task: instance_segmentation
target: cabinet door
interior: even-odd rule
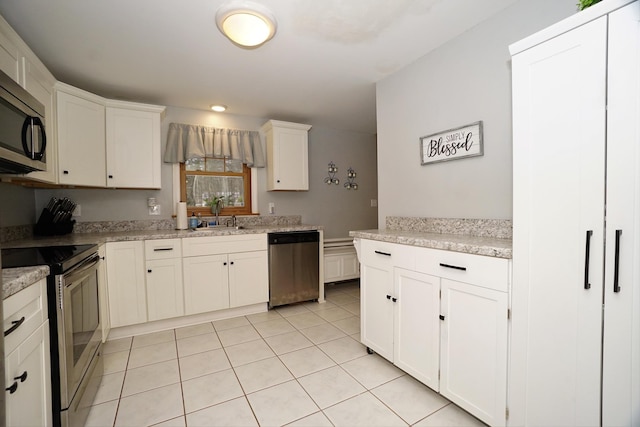
[[[161,188],[161,182],[160,172],[161,160],[160,113],[133,110],[122,108],[106,107],[106,139],[107,161],[107,174],[106,183],[107,187],[136,188]]]
[[[348,254],[344,254],[342,257],[341,267],[342,271],[342,278],[347,279],[355,278],[359,276],[359,264],[357,256],[355,252]]]
[[[18,83],[22,83],[19,78],[19,49],[16,43],[13,41],[16,36],[12,28],[0,16],[0,69],[11,78]]]
[[[59,184],[105,187],[105,110],[103,105],[57,90],[57,111],[59,180]]]
[[[393,335],[394,331],[393,324],[394,305],[391,299],[393,292],[393,267],[389,265],[376,265],[362,264],[361,269],[361,339],[362,343],[386,359],[393,361]]]
[[[268,260],[267,251],[254,251],[256,252],[234,253],[229,255],[229,297],[230,307],[237,307],[259,303],[266,303],[269,299],[268,274]]]
[[[603,256],[605,136],[607,17],[602,17],[515,55],[512,60],[514,157],[513,319],[510,373],[510,421],[517,425],[597,425],[600,418],[600,402]],[[590,252],[590,263],[586,263],[587,241]],[[585,267],[589,280],[585,284]]]
[[[438,375],[440,359],[439,353],[440,345],[440,278],[407,270],[396,268],[394,274],[395,290],[394,294],[395,302],[394,328],[395,332],[394,355],[393,360],[395,365],[436,391],[439,389]]]
[[[223,309],[229,308],[229,297],[228,260],[227,255],[213,255],[209,256],[200,256],[183,258],[184,280],[184,290],[185,314],[189,315]]]
[[[48,319],[12,352],[5,359],[5,384],[7,388],[15,384],[16,388],[13,393],[5,392],[6,406],[6,425],[11,426],[48,426],[52,425],[49,333]],[[23,374],[25,379],[21,381]]]
[[[308,190],[308,139],[307,132],[298,130],[274,128],[273,158],[274,178],[273,189],[277,190],[281,189],[288,190]]]
[[[338,254],[334,255],[325,255],[324,260],[324,283],[330,283],[336,281],[342,280],[342,255]]]
[[[266,136],[267,156],[267,190],[299,190],[309,190],[308,175],[308,130],[312,127],[308,125],[271,120],[261,127]]]
[[[507,293],[484,288],[442,278],[441,283],[442,296],[441,301],[441,362],[440,393],[491,426],[505,426],[507,370],[507,332],[508,312]],[[548,385],[553,389],[553,384]]]
[[[637,122],[640,115],[640,3],[636,2],[610,14],[609,20],[607,142],[607,227],[605,277],[603,363],[602,424],[608,426],[640,426],[640,363],[638,353],[640,346],[640,129]],[[616,271],[618,286],[615,286]]]
[[[327,283],[357,278],[359,275],[359,263],[355,251],[346,251],[328,255],[325,249],[324,264],[324,282]]]
[[[176,317],[184,315],[183,289],[182,272],[182,258],[171,258],[166,259],[146,261],[147,273],[146,290],[147,288],[147,298],[148,320],[150,321]]]
[[[107,243],[106,250],[107,274],[109,301],[111,327],[118,327],[147,322],[147,309],[144,267],[144,245],[142,241],[133,242],[117,242]]]
[[[111,327],[109,311],[109,304],[107,284],[106,250],[105,244],[99,246],[98,252],[101,259],[98,268],[98,280],[100,316],[100,321],[102,332],[102,340],[103,344],[107,340]]]

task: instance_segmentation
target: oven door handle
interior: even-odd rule
[[[73,283],[75,278],[84,274],[85,272],[95,268],[100,259],[99,255],[96,253],[94,254],[77,265],[68,272],[64,274],[65,282],[65,286],[67,286],[72,283]]]

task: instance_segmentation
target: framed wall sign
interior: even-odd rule
[[[483,151],[482,120],[474,123],[461,127],[426,136],[420,138],[420,145],[421,165],[463,158],[483,155]]]

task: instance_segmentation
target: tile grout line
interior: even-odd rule
[[[129,346],[127,358],[127,363],[126,361],[125,367],[124,374],[121,386],[120,387],[120,392],[118,396],[113,422],[113,427],[115,427],[116,422],[120,408],[120,405],[125,382],[127,375],[129,360],[130,360],[133,343],[133,338],[132,336],[130,345]]]
[[[353,315],[344,318],[331,321],[321,316],[316,312],[319,310],[310,310],[307,306],[299,306],[305,310],[285,316],[281,312],[275,311],[279,314],[280,318],[286,320],[288,325],[292,327],[294,331],[299,333],[307,339],[309,339],[302,331],[316,326],[327,325],[327,324],[332,326],[345,335],[320,343],[318,343],[311,341],[312,345],[304,348],[312,348],[314,347],[329,359],[335,365],[298,377],[297,378],[281,358],[281,356],[299,350],[294,350],[284,353],[281,355],[276,354],[275,349],[266,339],[270,337],[265,337],[256,329],[256,324],[268,321],[258,322],[255,323],[248,319],[247,316],[243,316],[248,324],[243,326],[251,326],[253,331],[257,333],[261,341],[273,352],[275,357],[279,360],[291,375],[293,378],[305,392],[305,393],[317,407],[318,411],[312,413],[307,416],[320,412],[328,419],[324,411],[302,385],[299,381],[299,379],[336,366],[340,366],[342,370],[352,377],[343,367],[318,345],[348,337],[357,342],[350,333],[342,329],[333,323],[337,321],[343,320],[349,317],[358,317],[347,310],[344,310]],[[120,387],[120,391],[116,406],[116,410],[114,416],[113,425],[115,426],[120,408],[121,401],[123,398],[123,392],[129,369],[135,369],[130,367],[131,359],[134,347],[135,336],[132,336],[128,347],[127,362],[126,360],[122,383]],[[182,416],[186,424],[186,406],[184,394],[182,365],[180,363],[180,359],[181,361],[178,345],[177,329],[172,329],[173,341],[176,354],[176,362],[178,365],[178,379],[180,383],[182,402]],[[231,363],[227,349],[228,347],[232,347],[234,345],[225,346],[219,338],[218,331],[213,324],[213,322],[206,322],[211,324],[216,336],[221,345],[221,347],[225,353],[226,359],[234,373],[237,381],[241,388],[244,397],[251,410],[254,417],[257,422],[257,417],[253,408],[248,400],[248,395],[237,374],[236,369]],[[295,316],[306,314],[311,314],[323,320],[323,323],[319,324],[300,328],[294,325],[289,319]],[[335,308],[341,308],[341,305],[335,303],[331,303],[336,307],[332,307],[327,310]],[[154,343],[141,346],[135,348],[141,348],[160,343]],[[356,380],[357,383],[362,385],[366,392],[370,391],[366,387]],[[281,334],[276,334],[271,336],[283,335],[291,332],[284,332]],[[267,389],[276,385],[257,390],[255,392]],[[352,298],[357,300],[357,296],[349,295]],[[152,365],[153,363],[146,365],[142,365],[138,368],[142,367]],[[145,390],[135,394],[142,393],[149,390]],[[160,387],[155,387],[151,389],[152,390]],[[153,362],[157,364],[162,362]],[[290,421],[295,423],[296,420]],[[227,328],[231,330],[235,328]],[[220,402],[213,406],[224,402]],[[159,421],[164,422],[169,420]],[[196,354],[203,352],[193,353]]]

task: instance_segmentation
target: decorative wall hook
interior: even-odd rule
[[[337,166],[332,162],[331,161],[328,165],[328,176],[324,179],[324,183],[329,185],[334,184],[338,185],[341,181],[337,178],[335,176],[338,170]]]
[[[350,166],[347,172],[347,181],[344,185],[345,188],[349,190],[352,189],[357,190],[358,188],[358,184],[354,182],[354,181],[356,177],[356,172]]]

